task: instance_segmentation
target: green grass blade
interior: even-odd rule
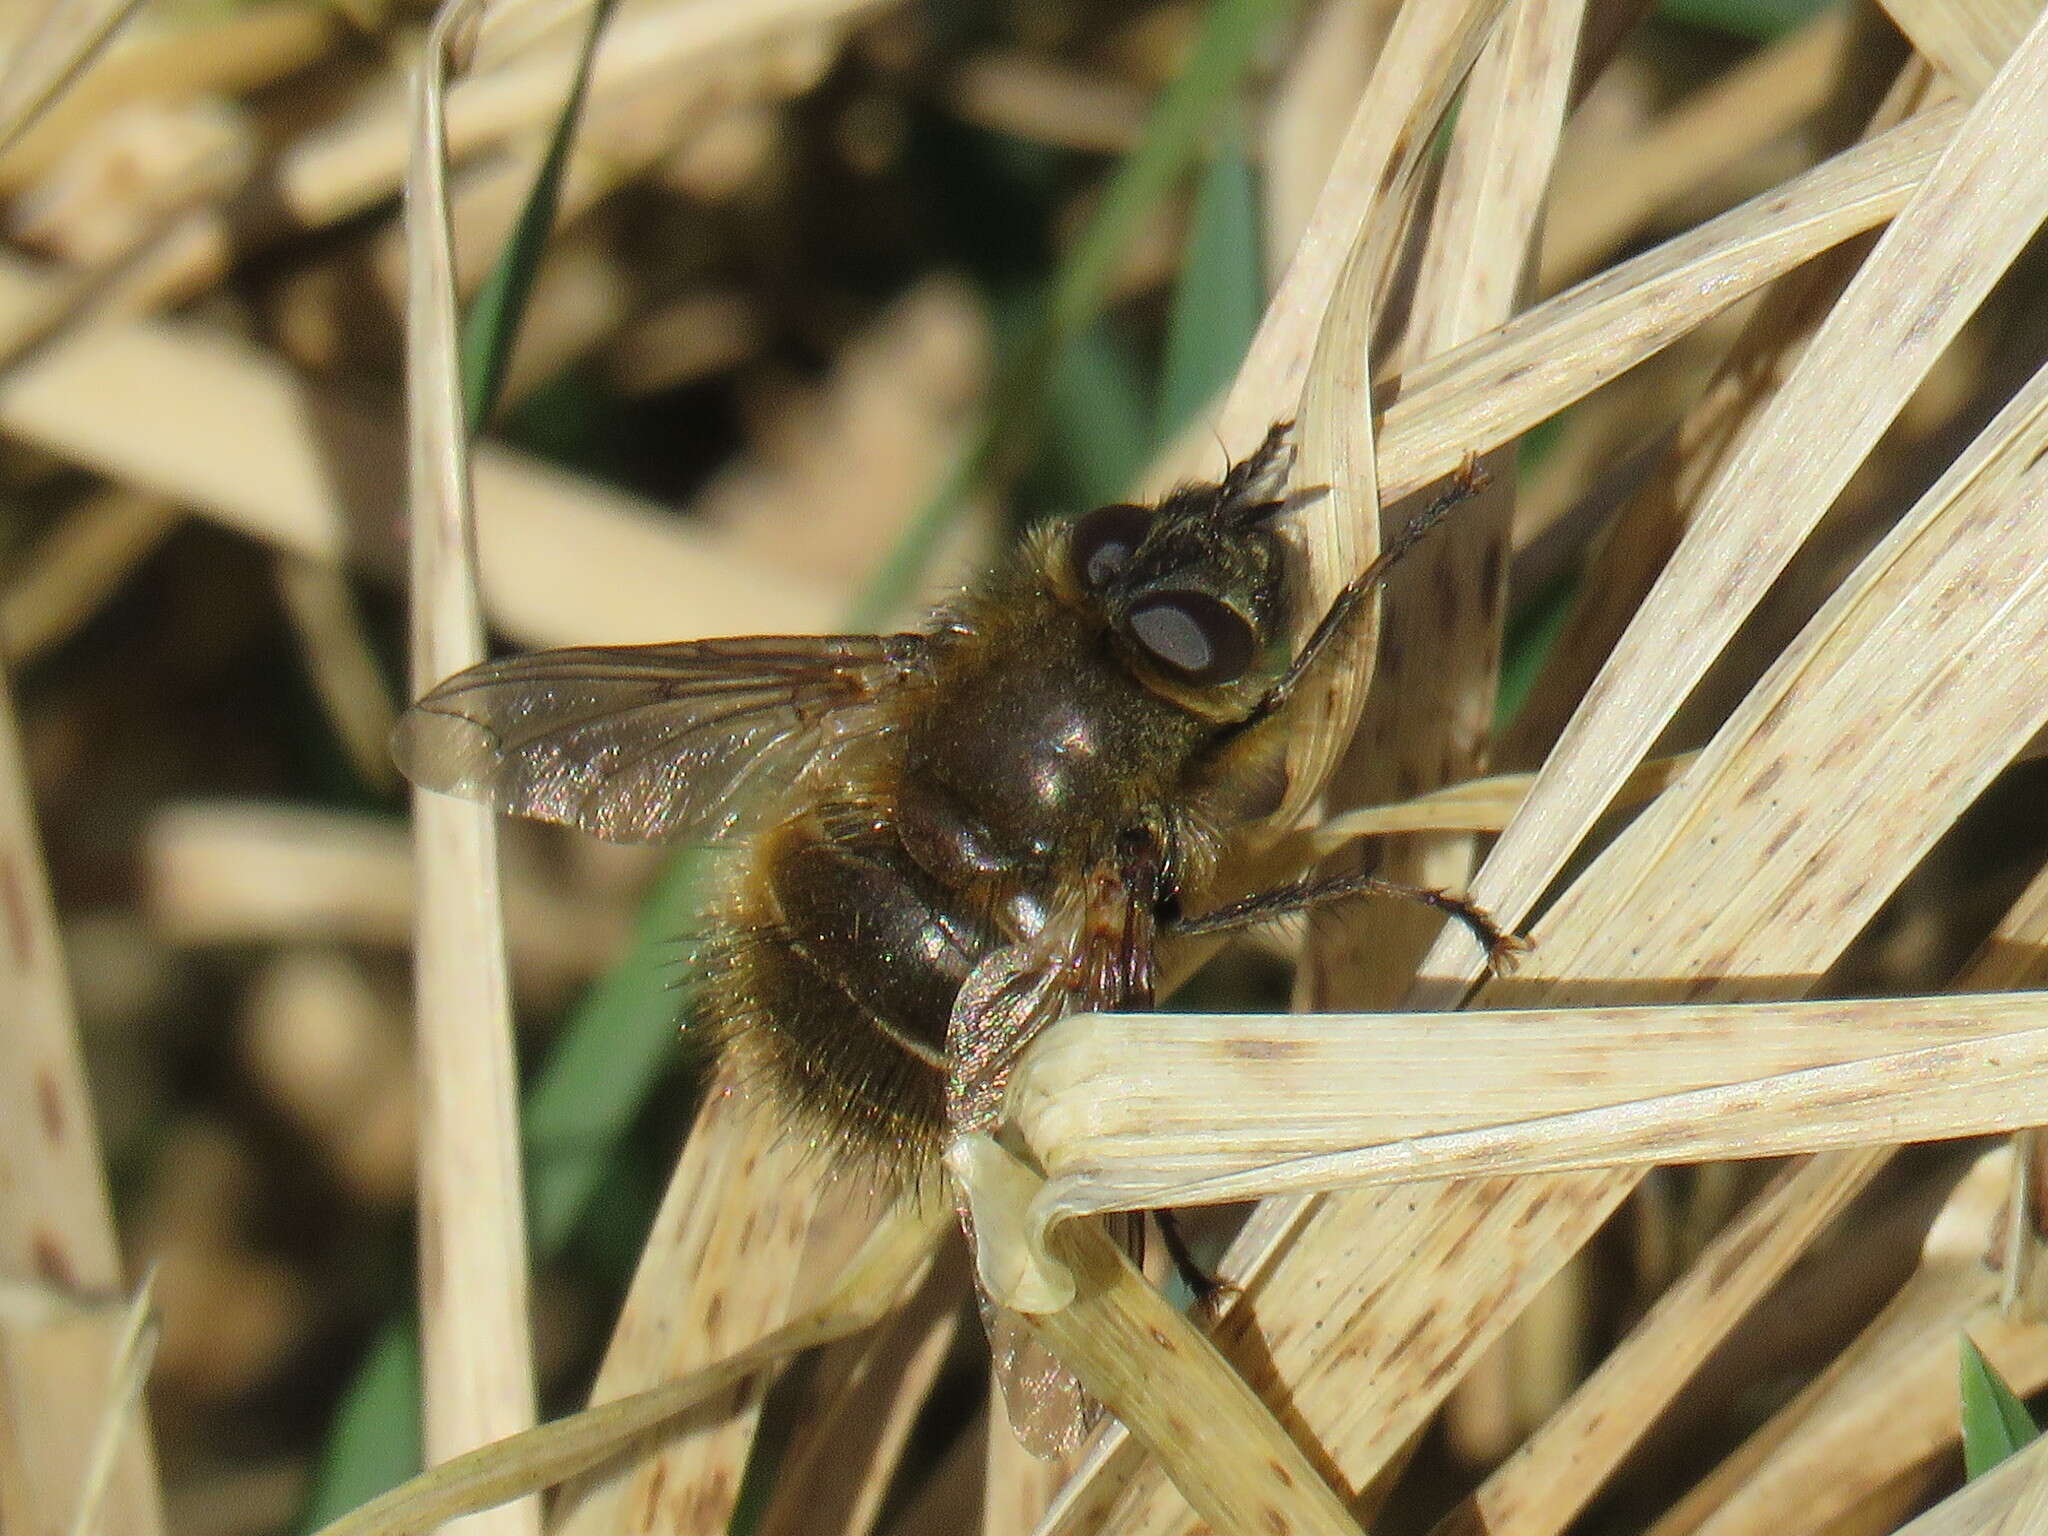
[[[1048,387],[1049,429],[1048,455],[1059,469],[1058,489],[1078,507],[1119,500],[1142,471],[1154,445],[1152,422],[1144,403],[1149,392],[1132,352],[1106,325],[1096,325],[1075,339],[1054,371]]]
[[[413,1475],[422,1465],[420,1406],[422,1386],[417,1318],[409,1313],[386,1322],[362,1359],[337,1408],[300,1517],[300,1530],[315,1531]]]
[[[614,0],[597,0],[592,9],[569,89],[527,199],[506,242],[472,302],[462,328],[460,361],[466,414],[471,431],[480,430],[500,398],[511,355],[557,213],[562,182],[586,96],[596,50]]]
[[[1696,27],[1764,41],[1783,36],[1805,24],[1840,0],[1659,0],[1658,15]]]
[[[1254,177],[1245,152],[1241,127],[1234,127],[1221,141],[1197,185],[1180,279],[1175,292],[1161,374],[1155,432],[1157,441],[1168,441],[1224,390],[1237,373],[1264,310],[1261,242]]]
[[[671,859],[641,907],[629,952],[578,1003],[525,1095],[521,1115],[530,1239],[537,1254],[559,1253],[606,1180],[608,1167],[656,1081],[678,1061],[683,1004],[676,985],[687,976],[692,953],[677,940],[697,919],[713,854],[689,849]]]
[[[1962,1333],[1959,1345],[1959,1374],[1962,1434],[1967,1478],[1977,1478],[2031,1443],[2040,1433],[2025,1406],[1966,1333]]]

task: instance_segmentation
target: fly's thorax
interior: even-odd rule
[[[1042,589],[1019,603],[997,593],[963,605],[944,648],[928,708],[907,732],[896,818],[904,846],[940,880],[993,897],[992,907],[1013,931],[1029,931],[1051,885],[1113,853],[1119,833],[1156,824],[1213,728],[1185,708],[1143,686],[1111,655],[1101,629]]]

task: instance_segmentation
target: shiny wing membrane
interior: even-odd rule
[[[998,951],[979,964],[959,993],[948,1029],[947,1052],[954,1065],[948,1084],[948,1121],[953,1131],[994,1131],[1010,1069],[1036,1034],[1070,1012],[1143,1010],[1153,1006],[1153,912],[1116,877],[1104,871],[1081,899],[1063,905],[1034,940]],[[981,1296],[981,1310],[1011,1430],[1025,1448],[1044,1460],[1062,1457],[1077,1448],[1102,1418],[1102,1406],[1039,1340],[1021,1317]],[[1107,1232],[1142,1265],[1144,1213],[1131,1212],[1104,1219]],[[970,1243],[975,1235],[963,1200],[962,1217]]]
[[[787,786],[818,758],[887,728],[896,715],[881,706],[889,690],[926,681],[929,643],[920,635],[756,637],[635,646],[560,649],[484,663],[442,682],[402,716],[393,738],[393,756],[410,779],[425,787],[479,801],[500,811],[561,823],[617,842],[718,841],[746,835],[781,798],[768,791]]]

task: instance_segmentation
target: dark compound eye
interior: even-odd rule
[[[1175,591],[1151,595],[1132,607],[1125,621],[1130,635],[1150,656],[1186,681],[1204,685],[1224,685],[1241,677],[1252,662],[1256,640],[1250,624],[1234,610],[1208,594],[1196,591]]]
[[[1071,566],[1085,587],[1094,590],[1102,588],[1129,560],[1149,531],[1153,517],[1151,509],[1129,504],[1112,504],[1095,509],[1082,517],[1074,527],[1069,544]]]

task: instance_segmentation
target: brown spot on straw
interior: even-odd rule
[[[18,867],[11,857],[0,855],[0,907],[4,907],[4,915],[8,944],[17,964],[25,968],[36,954],[35,932],[27,896]]]
[[[32,1241],[33,1262],[37,1275],[52,1285],[68,1291],[78,1288],[77,1275],[60,1237],[46,1230],[38,1230]]]
[[[1291,1060],[1300,1056],[1305,1048],[1303,1042],[1266,1039],[1239,1039],[1228,1041],[1226,1048],[1230,1055],[1247,1060],[1275,1062]]]
[[[47,1069],[37,1073],[36,1090],[40,1121],[45,1139],[54,1147],[62,1143],[66,1127],[61,1088],[53,1075]]]
[[[666,1486],[668,1469],[666,1459],[656,1458],[653,1471],[647,1485],[643,1510],[638,1522],[638,1528],[652,1530],[657,1524],[661,1502]]]

